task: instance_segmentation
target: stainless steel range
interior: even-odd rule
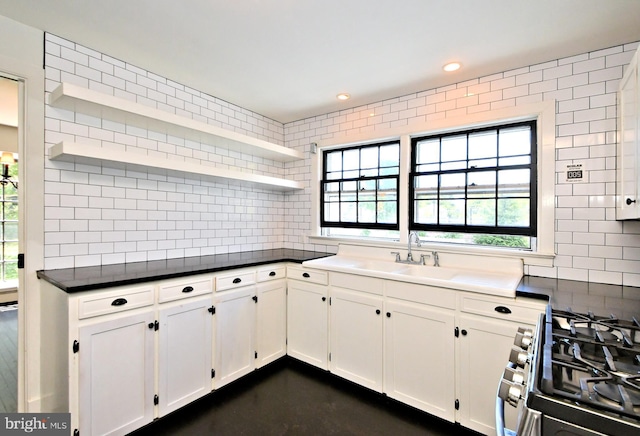
[[[535,333],[521,329],[518,333],[509,363],[499,384],[496,406],[496,426],[498,435],[516,434],[520,436],[531,435],[640,435],[640,324],[636,318],[629,320],[556,310],[549,308],[540,316]],[[518,408],[517,428],[510,430],[504,428],[504,402]]]

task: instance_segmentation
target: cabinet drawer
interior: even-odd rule
[[[212,292],[212,282],[211,278],[194,278],[190,279],[183,279],[179,281],[163,282],[159,288],[159,302],[161,303],[199,295],[207,294]]]
[[[546,304],[542,302],[521,302],[514,300],[487,299],[487,298],[468,296],[463,295],[461,298],[461,311],[474,314],[518,322],[525,322],[529,324],[535,324],[539,315],[545,308]]]
[[[258,269],[257,274],[257,282],[263,282],[271,280],[281,279],[286,277],[286,269],[284,265],[277,265],[275,266],[265,267]]]
[[[237,288],[248,285],[255,284],[256,282],[256,271],[239,270],[228,274],[216,276],[216,292],[231,289]]]
[[[144,287],[123,289],[120,291],[112,291],[100,292],[90,295],[80,297],[78,301],[78,317],[81,319],[102,315],[121,312],[137,308],[153,305],[154,301],[154,286],[150,285]]]
[[[328,285],[328,273],[324,271],[315,270],[306,268],[299,266],[287,266],[287,277],[290,279],[294,279],[324,285]]]

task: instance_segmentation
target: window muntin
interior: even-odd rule
[[[536,237],[536,122],[527,122],[417,138],[412,139],[412,171],[410,175],[410,229],[424,231]]]
[[[321,227],[328,228],[363,229],[371,230],[375,229],[398,230],[399,224],[398,192],[399,178],[399,141],[390,142],[324,151],[323,178],[321,182]]]

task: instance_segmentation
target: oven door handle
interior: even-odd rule
[[[503,377],[500,377],[496,393],[495,417],[496,425],[496,436],[517,436],[516,432],[506,428],[505,427],[504,411],[505,403],[503,399],[499,396],[500,387]],[[515,365],[510,361],[507,366],[511,368],[515,368]]]

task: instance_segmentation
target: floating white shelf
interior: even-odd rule
[[[48,105],[83,113],[89,115],[138,127],[227,149],[277,161],[286,162],[304,159],[302,153],[292,149],[211,125],[171,113],[68,83],[61,83],[48,97]]]
[[[53,146],[50,150],[49,159],[54,161],[81,162],[96,164],[112,163],[119,167],[129,168],[135,170],[143,169],[154,173],[167,174],[174,172],[178,174],[192,174],[209,176],[213,178],[237,181],[251,185],[281,191],[299,190],[304,188],[301,182],[256,174],[218,168],[211,166],[159,157],[149,156],[145,154],[129,151],[116,151],[105,148],[77,143],[64,141]]]

